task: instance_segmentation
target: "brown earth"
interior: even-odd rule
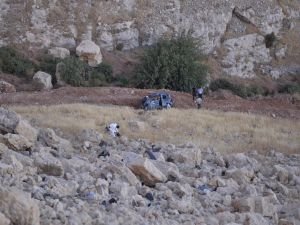
[[[46,105],[57,104],[76,103],[103,104],[108,104],[124,106],[129,106],[139,108],[142,97],[154,91],[154,90],[139,89],[112,87],[98,87],[94,88],[80,87],[64,87],[42,92],[29,92],[21,91],[14,93],[0,94],[0,104],[4,106],[7,105]],[[226,91],[220,91],[209,94],[204,97],[204,104],[203,108],[211,110],[230,111],[244,112],[267,115],[267,116],[280,117],[292,119],[300,119],[300,101],[298,97],[287,95],[279,95],[272,97],[262,97],[250,99],[242,99]],[[195,108],[191,94],[179,92],[169,91],[175,100],[175,107],[184,109],[189,108]]]

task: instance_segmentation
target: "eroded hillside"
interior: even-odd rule
[[[300,6],[299,1],[295,0],[284,1],[280,0],[265,1],[261,0],[248,0],[228,1],[222,0],[206,1],[156,0],[146,1],[138,0],[98,1],[92,0],[84,1],[28,0],[24,1],[14,0],[2,0],[0,8],[0,23],[1,27],[0,36],[0,45],[15,44],[20,45],[24,48],[33,50],[58,46],[74,49],[83,39],[91,39],[104,50],[109,51],[119,48],[126,50],[152,44],[162,37],[168,37],[176,35],[184,31],[190,31],[194,37],[202,41],[204,53],[214,54],[210,61],[215,61],[213,73],[226,74],[247,78],[254,77],[258,74],[270,75],[275,79],[286,74],[299,73],[299,57],[300,47],[297,40],[300,35]],[[266,46],[265,36],[273,33],[276,38],[276,43]]]

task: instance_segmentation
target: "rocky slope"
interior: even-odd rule
[[[129,140],[125,137],[114,139],[91,130],[83,130],[82,134],[69,140],[60,137],[52,129],[40,129],[33,127],[16,113],[0,108],[0,184],[0,225],[16,224],[20,225],[97,224],[148,224],[249,225],[270,225],[274,224],[287,225],[300,223],[300,155],[286,155],[272,151],[264,157],[254,151],[246,154],[243,153],[223,156],[211,149],[201,150],[192,144],[179,146],[163,143],[150,143],[145,140]]]
[[[203,51],[208,54],[212,53],[220,68],[220,73],[247,78],[251,78],[260,73],[268,74],[275,78],[297,71],[299,72],[299,57],[300,47],[297,40],[300,34],[300,5],[298,0],[285,1],[281,0],[236,0],[232,1],[218,0],[209,1],[197,0],[184,1],[180,0],[153,0],[149,1],[135,0],[113,0],[109,1],[81,0],[77,1],[67,0],[62,1],[50,0],[46,1],[34,0],[21,1],[17,0],[1,0],[0,5],[0,45],[16,44],[31,50],[54,47],[66,47],[73,50],[82,40],[88,39],[92,40],[104,50],[110,51],[116,48],[126,50],[153,44],[160,38],[173,36],[189,30],[195,38],[200,39],[203,43]],[[267,47],[265,41],[265,36],[270,34],[274,32],[277,42]]]

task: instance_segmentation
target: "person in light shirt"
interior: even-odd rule
[[[114,137],[118,137],[120,136],[119,129],[120,128],[119,124],[115,123],[110,123],[107,127],[106,125],[106,129],[110,134],[110,135]]]

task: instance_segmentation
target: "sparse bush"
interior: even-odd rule
[[[113,81],[113,70],[111,65],[103,62],[97,67],[93,68],[93,70],[97,71],[99,73],[103,74],[105,77],[106,82],[110,83],[111,82]]]
[[[234,85],[232,83],[225,79],[219,79],[212,81],[210,84],[210,89],[213,91],[215,91],[219,89],[223,89],[232,90],[234,89]]]
[[[10,47],[1,47],[0,50],[0,70],[6,73],[17,74],[15,75],[24,76],[32,76],[34,73],[36,69],[36,65],[31,61],[27,59],[23,55],[12,48]]]
[[[55,84],[57,83],[55,73],[56,75],[56,67],[58,63],[62,61],[62,59],[55,58],[51,56],[47,55],[40,59],[39,70],[43,71],[50,74],[52,77],[52,83]]]
[[[106,78],[104,74],[99,72],[95,70],[94,70],[90,72],[89,81],[89,86],[95,87],[98,86],[103,86],[107,84],[107,82]]]
[[[219,89],[224,89],[232,91],[234,94],[239,96],[243,98],[250,97],[258,95],[264,95],[266,91],[265,91],[263,87],[258,86],[254,85],[247,86],[239,84],[234,84],[231,82],[225,79],[219,79],[212,81],[210,84],[210,90],[215,91]]]
[[[127,77],[123,75],[120,75],[116,77],[114,81],[114,83],[118,86],[124,87],[128,87],[130,83],[130,81]]]
[[[64,68],[61,74],[63,80],[67,83],[73,86],[80,86],[84,84],[84,80],[85,74],[86,64],[77,58],[75,57],[70,57],[63,59]]]
[[[291,94],[300,93],[300,84],[298,83],[290,83],[288,84],[287,84],[280,86],[278,91],[280,92],[278,93],[286,93]]]
[[[159,41],[156,45],[146,50],[140,64],[136,67],[135,85],[140,88],[162,88],[190,92],[193,86],[201,86],[206,82],[206,78],[208,67],[200,63],[201,58],[199,44],[195,39],[188,35],[182,35],[176,39]]]

